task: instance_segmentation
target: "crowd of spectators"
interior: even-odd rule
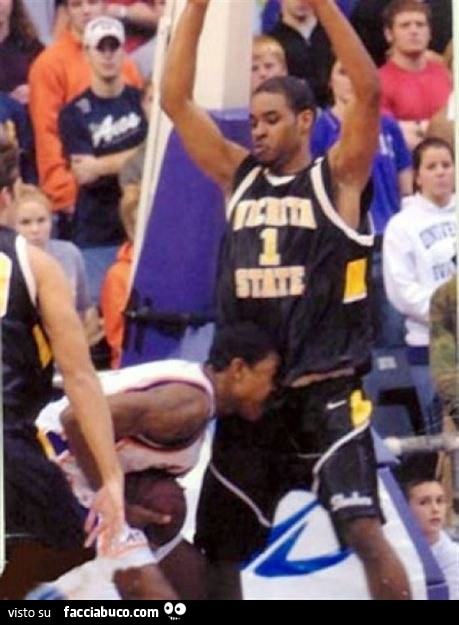
[[[166,2],[159,0],[0,0],[0,121],[20,147],[21,180],[15,195],[16,228],[32,244],[47,250],[62,264],[72,287],[75,306],[86,326],[89,344],[98,343],[105,328],[112,367],[120,366],[126,302],[132,261],[136,209],[138,205],[148,123],[145,100],[151,97],[151,79],[157,26]],[[405,347],[428,433],[441,431],[443,415],[458,412],[453,389],[457,382],[457,354],[451,357],[445,374],[441,356],[435,355],[434,377],[428,364],[433,351],[430,337],[432,296],[437,289],[453,289],[456,273],[457,236],[453,138],[455,114],[451,69],[452,1],[440,0],[336,0],[343,12],[348,16],[378,66],[382,91],[379,148],[373,164],[371,213],[375,235],[373,258],[373,333],[376,348]],[[289,74],[308,80],[319,107],[311,138],[312,157],[319,159],[340,136],[342,118],[354,96],[349,79],[334,55],[326,36],[306,0],[258,0],[254,31],[251,84],[252,92],[264,79]],[[446,336],[434,325],[434,338]],[[415,486],[408,495],[415,499]]]

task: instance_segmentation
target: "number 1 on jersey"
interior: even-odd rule
[[[280,254],[277,253],[278,241],[278,230],[275,228],[266,228],[261,232],[260,237],[263,241],[263,253],[259,257],[259,266],[279,266],[281,263],[281,259]]]

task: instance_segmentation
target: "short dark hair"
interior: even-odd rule
[[[17,142],[11,138],[10,134],[4,124],[0,124],[0,189],[7,188],[11,190],[14,184],[19,177],[19,152]]]
[[[423,476],[417,477],[412,479],[401,483],[401,488],[404,495],[407,501],[410,499],[410,495],[412,490],[421,484],[434,482],[442,486],[442,484],[440,480],[433,476],[429,476],[425,475],[427,476]]]
[[[253,95],[261,93],[270,93],[283,95],[292,111],[297,114],[307,110],[316,111],[316,101],[312,90],[307,81],[293,76],[280,76],[267,79],[254,91]]]
[[[413,152],[413,169],[416,174],[419,170],[422,162],[422,158],[425,152],[426,151],[431,148],[445,148],[450,154],[454,163],[454,151],[450,143],[443,139],[439,137],[427,137],[419,143],[416,147]]]
[[[425,3],[418,0],[392,0],[383,11],[383,28],[392,29],[395,19],[400,13],[411,12],[418,12],[424,14],[430,27],[431,23],[431,16],[432,16],[430,7]]]
[[[246,362],[248,366],[254,366],[269,355],[277,352],[274,342],[268,334],[258,326],[251,322],[242,322],[234,324],[222,326],[217,328],[207,361],[216,371],[222,371],[228,367],[234,358],[240,358]]]

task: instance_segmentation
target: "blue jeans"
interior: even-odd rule
[[[371,310],[373,329],[374,347],[379,348],[386,348],[399,347],[404,345],[404,316],[394,308],[388,299],[384,288],[382,266],[382,256],[381,251],[373,251],[372,270],[372,289]]]

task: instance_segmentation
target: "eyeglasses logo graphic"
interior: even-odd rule
[[[167,616],[172,620],[179,620],[184,615],[186,611],[186,607],[184,603],[180,602],[174,603],[170,602],[166,602],[164,606],[164,610]]]

